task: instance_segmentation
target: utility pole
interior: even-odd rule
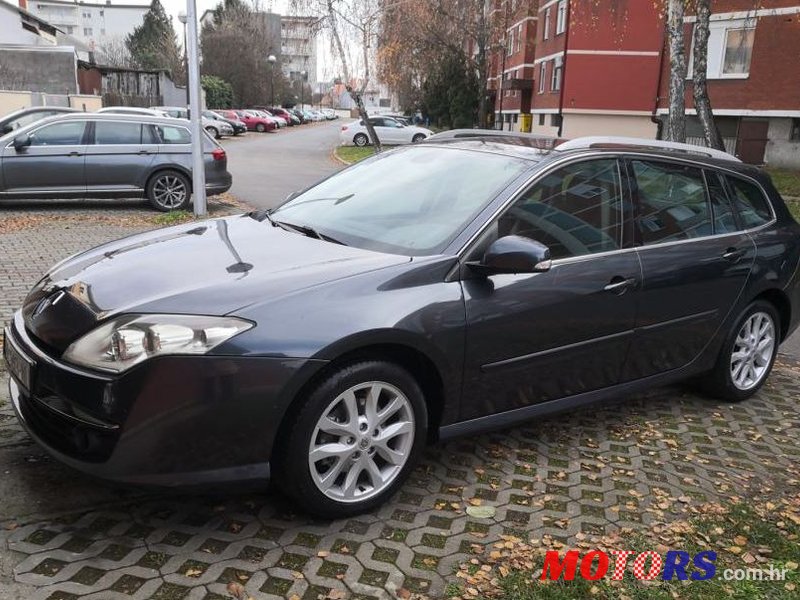
[[[190,117],[192,148],[192,179],[194,200],[193,204],[195,216],[205,216],[207,212],[205,181],[204,152],[204,133],[201,123],[201,103],[199,73],[198,28],[196,5],[195,0],[187,0],[188,42],[187,47],[188,77],[187,86],[189,90],[190,106]]]

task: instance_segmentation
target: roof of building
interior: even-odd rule
[[[46,30],[51,35],[55,36],[57,32],[63,32],[58,28],[50,23],[24,8],[6,1],[0,1],[0,8],[5,8],[10,11],[16,11],[18,14],[36,22],[40,28]]]

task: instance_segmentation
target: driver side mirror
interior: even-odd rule
[[[495,240],[486,251],[482,260],[466,263],[472,270],[482,275],[487,276],[494,274],[507,273],[515,274],[545,272],[549,270],[551,265],[550,249],[539,242],[526,237],[510,235]]]
[[[27,134],[22,134],[14,139],[13,143],[14,149],[18,152],[27,147],[31,145],[31,137]]]
[[[5,135],[13,131],[15,127],[10,123],[8,123],[4,125],[0,131],[0,135]]]

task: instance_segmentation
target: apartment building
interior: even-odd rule
[[[281,49],[282,67],[285,75],[291,80],[298,81],[303,78],[313,90],[317,80],[317,30],[319,19],[315,17],[297,16],[289,16],[283,15],[281,19]]]

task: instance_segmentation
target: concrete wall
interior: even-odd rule
[[[655,139],[657,134],[657,126],[651,120],[649,116],[596,114],[564,113],[563,120],[562,137],[569,138],[602,135],[628,136],[649,139]]]
[[[76,74],[76,59],[73,47],[47,47],[0,45],[0,89],[26,91],[62,95],[78,93]]]
[[[87,95],[70,95],[68,99],[70,107],[76,108],[86,112],[92,112],[102,108],[103,105],[101,96]]]
[[[16,91],[0,91],[0,116],[13,112],[20,109],[32,106],[32,95],[30,92]]]
[[[774,118],[770,120],[768,135],[769,141],[767,144],[765,155],[765,160],[768,165],[774,167],[796,169],[800,169],[800,141],[790,141],[792,119],[788,118]]]

